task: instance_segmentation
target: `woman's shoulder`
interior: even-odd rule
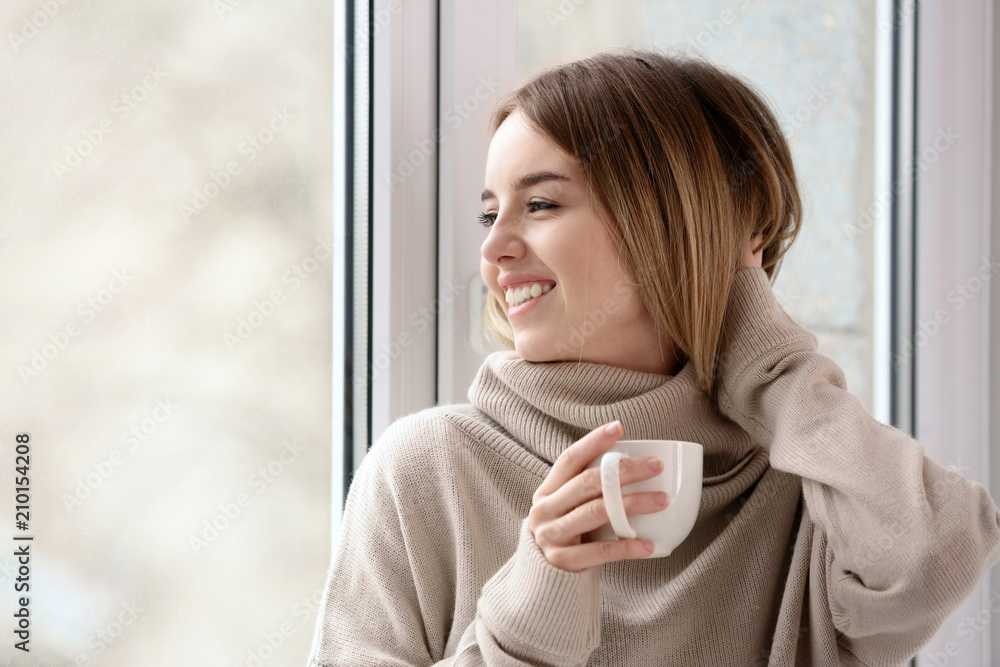
[[[377,452],[386,457],[399,457],[441,455],[447,452],[453,445],[456,438],[462,436],[462,431],[447,416],[457,408],[470,407],[458,405],[443,405],[430,407],[398,418],[390,424],[376,440],[369,453]]]
[[[433,465],[440,470],[454,471],[454,467],[465,468],[472,462],[501,461],[536,475],[545,473],[543,463],[530,453],[497,423],[471,404],[445,404],[424,409],[399,418],[390,425],[377,440],[366,457],[386,471],[397,471]]]
[[[454,429],[440,414],[437,408],[428,408],[396,419],[378,436],[365,456],[362,465],[379,469],[384,473],[400,469],[405,469],[419,464],[426,465],[440,459],[453,444],[455,435]]]

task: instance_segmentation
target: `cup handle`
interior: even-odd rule
[[[638,535],[630,525],[624,507],[619,474],[619,461],[628,456],[620,452],[607,452],[602,456],[601,469],[602,493],[608,513],[611,526],[617,537],[634,539]]]

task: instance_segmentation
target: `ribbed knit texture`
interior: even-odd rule
[[[841,368],[817,352],[817,338],[791,320],[776,301],[764,270],[752,267],[737,272],[724,326],[718,409],[699,387],[690,362],[673,377],[584,362],[531,363],[508,351],[488,356],[468,392],[469,404],[440,405],[396,420],[377,442],[353,479],[314,637],[309,667],[396,665],[552,665],[815,666],[903,664],[924,645],[1000,556],[999,511],[983,487],[925,457],[921,445],[901,431],[876,421],[847,389]],[[526,524],[534,493],[561,452],[597,426],[617,419],[624,425],[623,439],[675,439],[699,442],[705,447],[703,496],[696,526],[669,557],[625,560],[571,573],[548,563]]]

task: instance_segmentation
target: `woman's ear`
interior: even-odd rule
[[[750,239],[747,245],[742,268],[755,267],[762,268],[763,246],[763,233],[759,232]]]

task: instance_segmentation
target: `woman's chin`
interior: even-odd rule
[[[542,346],[532,344],[526,341],[522,338],[515,337],[515,350],[522,359],[532,362],[540,362],[549,361],[553,358],[549,351]]]
[[[522,339],[515,338],[515,350],[520,357],[526,361],[539,363],[572,360],[576,359],[575,353],[571,352],[567,350],[562,354],[549,343],[542,345],[534,345]],[[564,344],[561,348],[565,349]]]

